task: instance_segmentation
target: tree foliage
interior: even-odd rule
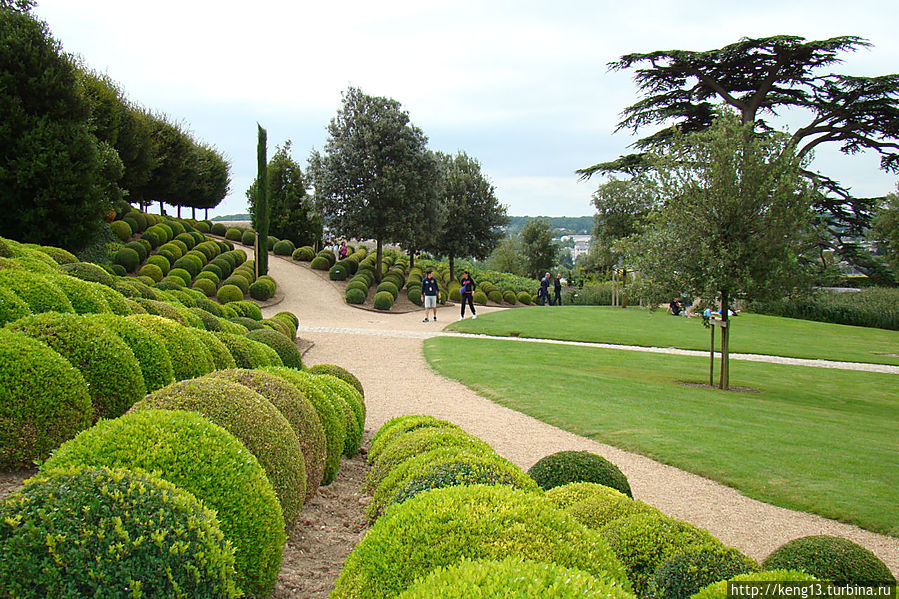
[[[869,236],[873,239],[887,260],[896,272],[897,278],[899,278],[899,194],[893,193],[887,196],[877,210],[874,218]]]
[[[0,115],[0,209],[5,217],[0,220],[0,235],[41,244],[51,244],[74,250],[83,248],[99,229],[103,215],[110,209],[108,177],[114,177],[121,166],[105,147],[101,148],[90,129],[90,107],[79,89],[76,67],[51,36],[45,24],[24,13],[0,9]]]
[[[377,263],[376,274],[380,278],[383,242],[403,239],[405,229],[416,216],[417,207],[429,198],[437,177],[436,165],[426,146],[427,138],[419,128],[411,124],[409,116],[395,99],[367,95],[357,88],[351,87],[343,94],[342,105],[328,127],[329,136],[322,153],[314,151],[310,157],[310,169],[312,173],[316,200],[321,205],[332,230],[343,236],[377,240]]]
[[[528,274],[539,278],[556,264],[559,250],[559,246],[553,240],[552,230],[547,220],[538,219],[530,219],[522,230],[521,237],[521,243],[523,254],[527,264]]]
[[[634,234],[640,230],[657,201],[657,191],[647,177],[637,177],[629,179],[618,179],[614,177],[600,185],[591,198],[597,212],[594,218],[594,225],[590,250],[593,254],[592,263],[599,268],[610,268],[617,265],[620,255],[614,248],[614,244],[619,240]]]
[[[441,155],[440,160],[442,172],[440,201],[447,216],[446,221],[436,242],[435,250],[449,258],[450,276],[454,278],[454,259],[458,257],[487,258],[502,236],[500,227],[508,222],[505,206],[501,205],[496,197],[494,187],[482,173],[480,163],[463,152],[458,152],[455,156]]]
[[[637,131],[646,126],[670,124],[665,128],[634,143],[638,149],[652,150],[669,142],[675,132],[690,133],[708,129],[724,105],[736,110],[742,123],[753,125],[755,131],[771,132],[774,128],[767,120],[785,109],[799,110],[807,115],[806,123],[791,133],[791,141],[799,158],[804,159],[820,144],[835,144],[847,155],[870,149],[880,154],[881,169],[896,172],[899,168],[899,76],[859,77],[821,71],[840,62],[840,54],[869,46],[869,42],[856,36],[844,36],[807,42],[803,37],[782,35],[762,38],[745,38],[722,48],[701,52],[677,50],[629,54],[610,64],[612,70],[636,69],[635,78],[643,98],[626,108],[618,128]],[[831,233],[839,240],[845,235],[858,235],[866,225],[876,198],[856,198],[838,182],[824,175],[804,170],[820,189],[815,206],[827,218]],[[599,172],[623,171],[632,174],[641,172],[648,166],[646,154],[631,154],[610,162],[598,164],[578,171],[584,178]]]
[[[268,196],[269,184],[267,165],[267,131],[257,124],[258,131],[257,142],[257,177],[251,204],[253,219],[252,224],[257,233],[255,260],[257,267],[257,275],[267,275],[268,241],[270,226],[270,213]]]
[[[528,276],[528,264],[520,240],[518,236],[508,236],[500,240],[496,247],[490,255],[487,261],[487,267],[491,270],[508,273],[519,276]]]
[[[637,282],[631,290],[657,304],[684,293],[701,297],[711,304],[720,303],[724,321],[735,299],[779,297],[803,284],[803,270],[797,257],[802,253],[812,226],[811,191],[801,172],[801,163],[788,136],[783,134],[753,135],[751,125],[742,125],[736,115],[724,114],[706,131],[687,135],[675,133],[665,154],[652,154],[652,178],[660,193],[660,206],[650,215],[648,229],[623,243],[629,266],[638,272]],[[727,387],[726,357],[722,364],[722,386]]]

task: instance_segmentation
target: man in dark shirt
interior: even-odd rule
[[[551,276],[548,271],[541,280],[540,283],[540,289],[539,293],[540,299],[540,305],[545,305],[546,301],[549,301],[550,305],[552,305],[552,300],[549,295],[549,288]]]
[[[561,291],[562,287],[561,282],[561,273],[557,273],[556,277],[553,282],[554,288],[554,296],[555,304],[561,306]]]
[[[433,269],[427,268],[426,277],[422,279],[421,291],[423,304],[425,308],[425,318],[422,322],[429,322],[428,314],[430,309],[433,309],[433,320],[437,322],[437,297],[439,290],[438,284],[433,275]]]

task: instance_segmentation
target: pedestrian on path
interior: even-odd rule
[[[551,306],[552,304],[552,300],[549,295],[549,288],[551,277],[550,273],[548,271],[540,281],[540,288],[538,294],[540,301],[541,306],[545,305],[548,300]]]
[[[425,317],[423,322],[429,322],[428,314],[430,309],[433,309],[433,320],[437,322],[437,298],[439,289],[437,281],[433,274],[433,268],[428,268],[425,276],[422,280],[421,288],[423,305],[425,309]]]
[[[554,295],[555,303],[560,306],[562,301],[561,294],[562,285],[561,284],[561,273],[557,273],[556,277],[553,282],[554,288]]]
[[[470,307],[473,319],[477,319],[476,311],[473,302],[473,295],[476,285],[468,271],[463,271],[460,281],[461,286],[460,290],[461,304],[461,312],[460,321],[464,319],[466,303],[467,302]]]

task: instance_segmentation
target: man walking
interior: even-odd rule
[[[540,299],[540,305],[543,306],[548,300],[551,306],[552,305],[552,301],[549,295],[549,288],[551,276],[548,271],[541,280],[539,293]]]
[[[556,277],[553,282],[554,288],[554,296],[555,304],[561,306],[561,291],[562,287],[561,282],[561,273],[557,273]]]
[[[423,303],[425,310],[425,317],[423,322],[429,322],[428,314],[430,309],[433,309],[433,320],[437,322],[437,298],[439,290],[437,281],[433,274],[433,269],[427,268],[426,277],[422,279],[421,290]]]

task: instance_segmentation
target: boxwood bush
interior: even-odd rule
[[[895,578],[883,561],[869,550],[847,539],[826,535],[804,537],[792,540],[775,550],[764,560],[763,565],[768,570],[786,569],[803,571],[822,580],[829,580],[839,584],[870,582],[895,582]]]
[[[694,547],[721,546],[719,542],[706,531],[688,523],[665,516],[646,514],[640,514],[616,520],[602,528],[599,532],[625,567],[629,578],[638,596],[646,596],[650,579],[657,568],[676,554]]]
[[[194,411],[224,428],[240,440],[257,459],[264,470],[280,502],[287,530],[292,528],[302,508],[306,492],[306,478],[305,463],[297,436],[283,415],[266,399],[246,386],[220,378],[203,377],[174,383],[149,395],[134,406],[132,412],[157,409]]]
[[[175,381],[171,359],[162,340],[154,334],[139,324],[122,316],[107,314],[90,315],[88,318],[116,334],[132,351],[139,364],[147,391],[152,392]]]
[[[246,594],[255,597],[267,597],[276,581],[286,538],[281,508],[271,485],[258,461],[234,435],[198,414],[184,411],[149,410],[130,413],[116,419],[102,421],[61,446],[41,468],[44,473],[67,467],[81,466],[138,469],[153,473],[189,493],[216,513],[225,536],[235,548],[236,585]]]
[[[276,351],[266,344],[244,337],[248,343],[251,356],[251,361],[253,364],[253,368],[261,368],[267,366],[283,366],[283,363]]]
[[[376,309],[385,311],[390,310],[394,302],[394,295],[388,291],[379,291],[374,296],[373,301],[373,305]]]
[[[601,456],[585,451],[562,451],[544,457],[531,467],[528,472],[541,487],[546,490],[572,482],[592,482],[602,484],[614,488],[631,497],[632,493],[626,476],[613,464]]]
[[[554,599],[632,599],[634,595],[622,589],[620,584],[600,574],[592,575],[580,570],[549,563],[524,560],[516,556],[499,561],[462,559],[458,563],[445,567],[439,567],[398,595],[398,599],[467,599],[476,598],[511,597],[518,599],[544,599],[550,597]]]
[[[264,327],[259,329],[253,330],[247,333],[246,337],[251,340],[263,343],[276,351],[284,366],[301,370],[304,368],[301,354],[293,341],[281,333]]]
[[[310,267],[317,270],[330,270],[331,265],[327,258],[320,256],[316,256],[311,260]]]
[[[33,314],[27,303],[21,299],[15,294],[4,288],[0,287],[0,325],[17,320],[25,316]]]
[[[276,287],[274,283],[269,280],[265,280],[261,277],[249,286],[248,290],[251,297],[256,300],[263,301],[270,299],[275,295]]]
[[[7,326],[45,343],[65,358],[80,371],[89,387],[95,418],[113,418],[122,414],[147,392],[138,361],[129,347],[114,333],[97,323],[77,315],[49,312],[25,317]]]
[[[209,354],[215,370],[220,370],[234,368],[236,367],[236,363],[228,348],[214,333],[207,330],[192,328],[188,328],[190,334],[205,347]]]
[[[296,249],[292,254],[292,259],[298,261],[304,261],[308,262],[312,261],[315,257],[315,253],[312,247],[308,246],[304,246]]]
[[[146,263],[139,269],[139,275],[148,277],[157,283],[161,281],[165,275],[162,270],[158,265],[151,263]]]
[[[502,293],[502,301],[510,305],[514,305],[519,301],[515,292],[511,290],[508,290]]]
[[[547,498],[554,506],[565,510],[577,520],[589,528],[599,529],[615,520],[637,514],[646,514],[663,515],[659,510],[640,501],[632,499],[615,489],[596,483],[573,483],[556,487],[547,492]],[[560,490],[565,490],[560,493],[554,493]]]
[[[135,593],[139,596],[237,597],[233,549],[226,541],[215,514],[190,494],[157,477],[124,469],[91,468],[79,467],[43,474],[29,480],[21,491],[0,505],[0,585],[9,596],[37,598],[71,596],[115,597]]]
[[[232,284],[225,284],[217,290],[217,298],[222,304],[243,300],[244,294],[240,287]]]
[[[346,431],[346,421],[344,412],[339,406],[335,405],[331,398],[320,391],[313,381],[314,376],[306,372],[284,367],[264,367],[264,371],[277,375],[293,385],[308,399],[315,409],[320,420],[326,437],[326,454],[325,465],[321,485],[328,485],[335,479],[345,445]]]
[[[345,434],[343,456],[352,457],[357,453],[361,445],[363,433],[363,427],[358,416],[358,408],[353,405],[354,401],[346,396],[345,392],[358,393],[346,383],[328,375],[312,375],[312,385],[335,406],[343,413],[345,424]],[[342,388],[336,387],[332,381],[336,381],[345,386]]]
[[[478,289],[473,294],[472,299],[474,303],[481,305],[486,305],[488,300],[487,295],[482,291]]]
[[[45,275],[49,281],[61,290],[70,302],[76,314],[110,313],[111,309],[104,296],[97,288],[105,288],[98,284],[88,282],[77,278],[64,275]]]
[[[122,266],[128,272],[134,272],[140,263],[140,258],[138,252],[131,248],[123,248],[118,250],[113,257],[113,262]]]
[[[0,288],[6,289],[14,294],[27,304],[31,312],[36,314],[46,312],[58,312],[73,313],[74,309],[65,294],[46,276],[24,270],[8,269],[1,269],[0,274]]]
[[[74,263],[61,265],[60,269],[67,274],[84,280],[97,282],[114,288],[115,278],[102,268],[95,264],[87,262],[78,262]]]
[[[208,297],[213,297],[217,295],[217,287],[215,282],[208,278],[202,278],[198,277],[193,283],[192,288],[198,290]]]
[[[362,385],[358,378],[350,372],[341,366],[330,364],[319,364],[309,368],[308,371],[313,374],[326,374],[334,376],[341,379],[350,384],[357,390],[364,399],[364,390]]]
[[[272,248],[273,253],[277,255],[284,256],[291,256],[296,249],[292,241],[288,240],[281,240],[276,242]]]
[[[0,404],[0,469],[7,470],[32,467],[35,460],[43,460],[59,445],[90,425],[94,416],[88,386],[81,373],[67,360],[43,343],[17,332],[0,329],[0,396],[3,400]]]
[[[718,546],[716,547],[693,547],[672,557],[656,569],[649,582],[648,591],[650,596],[659,599],[687,599],[710,584],[742,574],[756,572],[760,569],[757,563],[734,548]]]
[[[240,369],[230,369],[211,373],[205,377],[219,378],[246,386],[271,402],[281,413],[290,425],[298,439],[304,458],[307,482],[305,499],[308,501],[316,492],[322,480],[325,466],[326,452],[326,437],[321,421],[312,403],[301,393],[297,387],[281,377],[271,373],[258,370]]]
[[[225,236],[227,229],[226,225],[220,222],[214,222],[211,227],[211,233],[215,235],[221,236]]]
[[[352,288],[348,287],[345,292],[345,299],[347,303],[356,305],[363,304],[367,296],[367,291],[368,290],[364,291],[358,288]]]
[[[132,242],[126,243],[124,247],[132,249],[138,254],[139,259],[140,263],[146,260],[150,251],[149,242],[142,242],[139,240]]]
[[[533,304],[533,300],[530,294],[526,292],[522,291],[517,294],[518,303],[519,302],[525,305],[529,305]]]
[[[329,269],[329,276],[330,280],[337,281],[345,281],[349,273],[346,267],[342,264],[338,263]]]
[[[211,372],[214,368],[210,354],[203,344],[196,339],[186,327],[172,320],[152,314],[135,314],[127,318],[143,327],[155,335],[163,344],[171,360],[175,380],[183,380],[198,377]]]
[[[40,246],[40,251],[48,255],[56,262],[60,265],[78,262],[78,258],[73,254],[62,248],[51,246]]]
[[[461,427],[448,421],[439,419],[430,415],[401,415],[388,420],[374,435],[371,441],[368,453],[368,463],[373,463],[384,449],[389,445],[394,438],[405,433],[422,428],[449,428],[462,431]]]
[[[694,599],[728,599],[732,597],[728,591],[728,582],[813,582],[819,580],[808,574],[802,572],[789,570],[768,570],[758,572],[738,575],[726,581],[715,582],[693,595]]]
[[[241,300],[232,304],[232,308],[237,311],[238,315],[241,316],[250,318],[256,321],[261,321],[262,317],[261,310],[257,304],[248,300]]]
[[[602,577],[626,590],[631,590],[624,569],[599,535],[568,518],[564,513],[548,507],[541,497],[516,489],[475,485],[437,489],[419,496],[414,500],[393,506],[381,517],[348,557],[331,596],[336,599],[345,598],[391,597],[397,595],[419,578],[438,568],[453,565],[464,559],[497,559],[515,557],[580,569]]]

